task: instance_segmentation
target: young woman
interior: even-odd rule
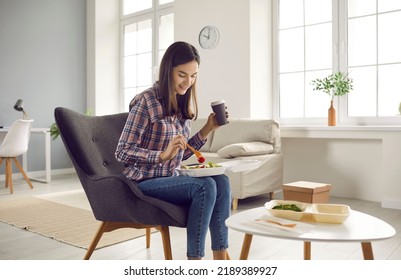
[[[219,127],[213,112],[209,116],[207,122],[202,129],[190,138],[190,121],[196,119],[198,112],[196,94],[196,82],[200,59],[198,52],[193,46],[185,42],[175,42],[167,49],[161,61],[159,79],[152,87],[135,96],[130,104],[130,111],[115,153],[117,160],[125,163],[127,167],[124,171],[124,175],[137,183],[144,194],[175,204],[190,205],[187,224],[187,259],[201,259],[205,254],[205,241],[208,229],[210,230],[211,244],[214,259],[227,259],[228,230],[224,223],[230,214],[231,194],[228,176],[223,175],[204,177],[194,177],[178,176],[176,168],[180,166],[182,161],[190,157],[193,153],[185,147],[187,142],[197,150],[206,143],[207,137],[211,132]]]

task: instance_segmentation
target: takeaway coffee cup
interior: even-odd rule
[[[227,124],[226,111],[226,104],[224,100],[218,100],[220,101],[215,101],[211,103],[211,106],[213,111],[216,115],[216,119],[218,123],[220,126],[226,124]]]

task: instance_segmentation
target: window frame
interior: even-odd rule
[[[279,0],[273,1],[273,78],[273,116],[283,125],[312,126],[327,125],[327,117],[317,118],[284,118],[280,117],[280,94],[279,49],[279,32],[278,28],[279,22]],[[348,72],[347,53],[348,39],[347,28],[348,30],[347,0],[332,0],[332,38],[333,42],[332,49],[332,70],[337,71]],[[401,126],[401,117],[396,116],[390,117],[381,116],[369,117],[354,117],[348,116],[348,95],[340,98],[334,97],[334,105],[337,111],[337,126]],[[381,65],[376,61],[375,67]],[[376,71],[376,82],[378,79],[378,74]],[[330,104],[327,104],[327,109],[329,108]],[[375,43],[378,43],[377,38]],[[308,72],[304,70],[304,73]]]
[[[174,1],[164,4],[160,5],[158,4],[159,0],[152,0],[152,8],[129,14],[125,15],[123,13],[123,1],[125,0],[120,0],[120,9],[119,52],[120,77],[119,82],[119,107],[121,111],[126,112],[128,111],[128,108],[124,103],[125,98],[124,93],[124,47],[124,27],[127,25],[140,22],[146,20],[150,19],[152,28],[152,66],[154,69],[159,66],[159,57],[158,59],[159,51],[159,29],[158,27],[160,23],[159,20],[161,16],[169,14],[174,14]],[[152,85],[155,81],[155,75],[152,75]]]

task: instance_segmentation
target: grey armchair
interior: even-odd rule
[[[122,175],[123,165],[116,160],[114,156],[115,149],[126,120],[128,113],[124,113],[102,116],[87,116],[66,108],[59,107],[54,110],[55,118],[62,139],[88,199],[94,215],[97,220],[102,222],[88,249],[84,259],[89,259],[96,247],[103,233],[126,227],[139,228],[145,228],[147,232],[147,248],[150,244],[150,230],[153,226],[161,232],[165,259],[172,259],[169,226],[186,227],[188,208],[182,205],[175,205],[145,195],[137,188],[136,184],[127,179]]]

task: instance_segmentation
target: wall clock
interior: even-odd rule
[[[200,32],[199,34],[199,38],[198,38],[200,46],[205,49],[212,49],[216,47],[219,41],[220,37],[219,30],[214,26],[205,26]]]

